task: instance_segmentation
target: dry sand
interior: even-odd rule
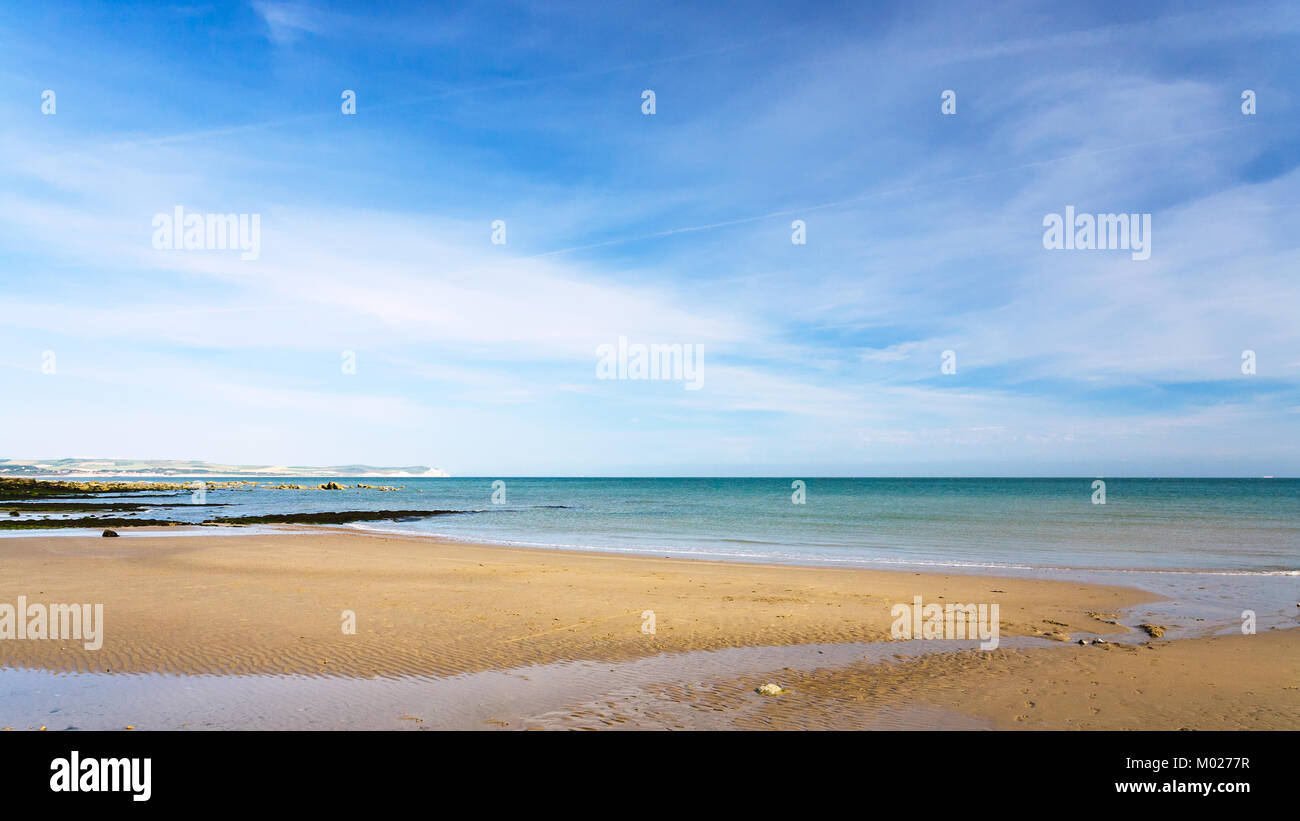
[[[444,675],[566,660],[624,660],[683,650],[889,640],[890,607],[920,594],[926,602],[999,602],[1003,636],[1115,634],[1127,629],[1101,620],[1127,607],[1160,598],[1144,591],[1067,582],[835,568],[781,566],[500,547],[323,530],[304,535],[172,536],[141,538],[22,537],[0,540],[0,602],[104,603],[105,635],[102,650],[86,651],[78,641],[0,640],[0,666],[100,672],[283,673],[335,676]],[[688,691],[670,684],[654,697],[708,708],[718,726],[753,727],[880,727],[881,716],[926,709],[967,718],[974,727],[1300,727],[1294,683],[1300,680],[1300,633],[1284,631],[1263,636],[1154,643],[1151,648],[1053,646],[1041,649],[935,655],[917,661],[781,672],[789,694],[768,699],[751,693],[755,682],[720,680]],[[340,626],[346,609],[356,613],[356,635],[346,635]],[[643,633],[643,611],[654,611],[656,633]],[[1124,641],[1146,642],[1147,636],[1129,631]]]
[[[624,659],[663,652],[754,645],[875,641],[889,639],[890,607],[920,594],[929,602],[1000,602],[1003,635],[1123,630],[1088,616],[1159,597],[1131,589],[971,576],[749,564],[473,545],[332,531],[304,535],[159,537],[135,538],[117,538],[11,538],[0,542],[0,601],[103,602],[107,632],[102,649],[86,652],[77,642],[1,641],[0,663],[62,670],[199,673],[316,673],[358,675],[448,674],[568,659]],[[340,627],[343,610],[356,612],[357,635],[345,635]],[[655,634],[641,631],[646,609],[655,613]]]

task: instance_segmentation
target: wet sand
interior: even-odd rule
[[[1300,730],[1300,630],[1280,630],[1254,635],[1232,635],[1130,644],[1003,649],[993,653],[962,652],[934,654],[907,661],[853,663],[835,668],[770,670],[767,677],[789,691],[777,697],[757,697],[750,692],[754,676],[654,687],[643,700],[607,705],[595,718],[628,727],[661,725],[681,713],[670,706],[685,703],[709,716],[708,725],[715,729],[885,729]],[[575,727],[591,721],[590,716],[569,716],[562,724]]]
[[[422,705],[418,681],[484,672],[521,677],[527,684],[504,703],[535,705],[500,719],[503,727],[597,727],[838,728],[891,726],[1164,728],[1172,725],[1298,727],[1300,632],[1274,631],[1260,636],[1156,641],[1112,621],[1126,609],[1160,597],[1140,590],[1069,582],[872,570],[768,565],[502,547],[324,530],[314,532],[219,536],[158,535],[147,538],[18,537],[0,541],[0,602],[103,603],[105,631],[102,649],[85,650],[78,641],[0,640],[0,667],[87,673],[215,674],[236,683],[235,675],[322,678],[371,684],[375,678],[416,682],[409,709]],[[918,659],[888,661],[871,642],[888,642],[892,606],[919,595],[927,602],[999,603],[1005,647],[995,652],[930,652]],[[393,726],[397,719],[357,690],[338,726]],[[1133,646],[1081,647],[1044,640],[1099,634]],[[624,685],[606,693],[593,672],[577,679],[569,665],[612,664],[599,672]],[[549,679],[570,689],[542,693],[549,676],[527,677],[532,665],[561,666]],[[769,698],[752,693],[759,680],[778,680],[792,692]],[[294,684],[283,705],[310,705],[311,689]],[[790,662],[776,668],[761,648],[778,648]],[[912,652],[943,650],[937,642],[906,642]],[[355,612],[356,634],[344,633],[344,611]],[[734,648],[694,668],[699,653]],[[294,726],[273,716],[258,726]],[[41,709],[39,687],[29,709]]]

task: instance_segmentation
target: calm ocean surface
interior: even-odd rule
[[[469,512],[415,520],[356,523],[354,529],[534,547],[628,552],[680,557],[1047,577],[1138,586],[1171,598],[1172,604],[1147,608],[1146,613],[1197,629],[1239,626],[1243,608],[1259,612],[1260,626],[1296,627],[1300,598],[1300,479],[1107,479],[1105,504],[1093,504],[1093,479],[883,479],[805,478],[805,504],[794,504],[792,478],[555,479],[510,477],[377,479],[295,477],[261,482],[315,485],[333,478],[340,483],[405,486],[394,493],[348,487],[345,491],[253,489],[207,491],[207,502],[228,507],[162,507],[135,515],[198,522],[205,518],[296,512],[398,509],[447,509]],[[158,502],[188,501],[189,493],[159,493]],[[493,503],[495,480],[505,481],[505,503]]]
[[[975,568],[1046,568],[1226,571],[1255,574],[1300,574],[1300,479],[1108,479],[1104,504],[1093,504],[1092,479],[805,479],[806,503],[793,503],[792,479],[743,478],[593,479],[500,478],[505,482],[504,504],[493,503],[493,477],[444,479],[334,479],[342,484],[384,484],[406,488],[390,493],[351,487],[343,491],[251,489],[207,491],[207,501],[229,507],[159,508],[137,516],[188,520],[285,512],[378,509],[450,509],[476,512],[411,521],[362,523],[357,528],[534,546],[824,564],[877,565],[901,564]],[[295,478],[266,481],[317,485],[332,478]],[[158,502],[188,501],[189,493],[159,495]]]

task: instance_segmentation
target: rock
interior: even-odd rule
[[[1165,628],[1162,626],[1146,623],[1139,625],[1139,627],[1144,630],[1153,638],[1159,638],[1163,636],[1165,632]]]
[[[9,515],[13,517],[16,517],[20,515],[19,511],[10,511]]]
[[[1093,641],[1093,644],[1098,645],[1104,645],[1109,644],[1104,639],[1098,638]]]
[[[119,535],[118,533],[110,529],[105,529],[100,536],[105,537],[118,537]]]
[[[787,691],[775,683],[766,683],[755,689],[755,692],[762,695],[770,696],[774,696],[786,693]]]
[[[1081,639],[1076,642],[1080,645],[1085,646],[1089,645],[1089,641],[1085,639]]]
[[[319,485],[319,489],[326,490],[341,490],[345,488],[344,486],[332,481]]]

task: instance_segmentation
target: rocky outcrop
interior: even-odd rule
[[[443,515],[471,513],[476,511],[444,510],[380,510],[376,511],[351,511],[275,514],[252,516],[209,519],[202,523],[206,525],[286,524],[337,524],[360,521],[395,520],[415,519]]]

